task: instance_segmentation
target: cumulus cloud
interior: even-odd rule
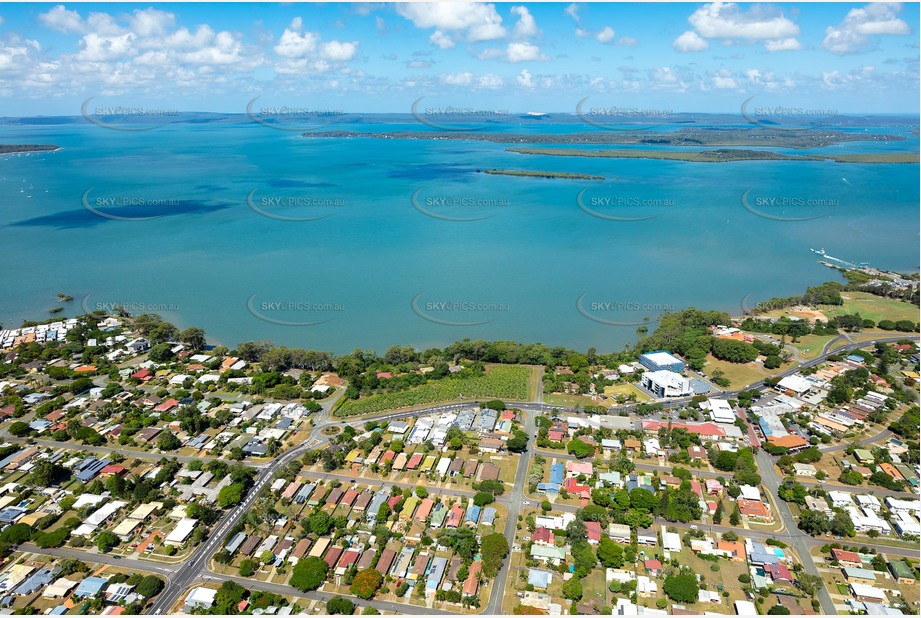
[[[540,34],[534,18],[526,7],[522,6],[512,6],[511,13],[518,16],[518,21],[515,26],[514,31],[514,36],[518,38],[527,38],[536,36]]]
[[[441,82],[448,85],[459,86],[466,86],[472,84],[474,77],[472,73],[468,71],[469,72],[454,73],[444,74],[440,76]]]
[[[278,43],[274,48],[276,54],[285,58],[300,58],[313,53],[316,49],[319,38],[316,34],[308,32],[302,32],[303,26],[301,17],[295,17],[287,28],[283,32]]]
[[[325,59],[338,62],[343,62],[351,60],[355,55],[358,46],[357,42],[347,42],[331,41],[321,45],[320,50],[320,55]]]
[[[83,21],[78,12],[74,10],[68,10],[62,5],[57,5],[47,12],[39,15],[40,22],[46,26],[54,30],[65,33],[79,33],[83,31]]]
[[[609,26],[605,26],[596,36],[596,40],[604,44],[610,43],[614,39],[615,35],[615,31]]]
[[[427,3],[401,3],[396,6],[397,13],[414,24],[417,28],[424,29],[435,28],[438,37],[433,36],[430,42],[444,49],[453,47],[457,40],[465,40],[469,42],[476,42],[500,39],[506,36],[506,30],[502,23],[502,19],[492,4],[464,2],[431,2]],[[452,44],[448,45],[446,39],[450,39]]]
[[[836,54],[860,53],[873,49],[875,42],[872,37],[887,35],[911,35],[911,27],[896,15],[901,11],[901,5],[890,3],[873,3],[864,7],[850,10],[841,24],[828,27],[822,45],[824,49]]]
[[[534,84],[532,76],[530,72],[526,69],[522,69],[520,73],[516,78],[517,83],[521,86],[527,88],[533,88]]]
[[[799,25],[785,17],[780,10],[769,5],[751,5],[747,11],[734,3],[714,2],[700,7],[691,14],[688,20],[699,39],[717,39],[729,43],[737,41],[763,43],[768,51],[780,51],[800,48],[796,38],[799,34]],[[705,48],[686,32],[673,42],[673,47],[678,51],[699,51]]]
[[[706,50],[709,46],[708,42],[693,31],[687,31],[673,41],[673,48],[679,52],[696,52]]]

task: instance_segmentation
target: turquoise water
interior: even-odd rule
[[[356,347],[383,350],[391,344],[442,345],[464,337],[519,340],[611,351],[635,340],[637,325],[667,309],[694,306],[740,313],[740,304],[799,293],[807,286],[836,278],[808,249],[824,247],[830,255],[890,269],[918,270],[919,169],[912,165],[763,162],[703,163],[542,157],[505,153],[505,145],[479,142],[357,139],[310,139],[256,125],[191,125],[128,133],[86,125],[3,127],[4,143],[54,143],[64,148],[56,153],[0,157],[0,193],[6,214],[0,232],[4,268],[0,269],[0,323],[48,317],[58,291],[75,296],[65,315],[119,303],[156,312],[182,326],[201,325],[212,341],[229,345],[253,338],[344,353]],[[836,205],[778,207],[759,201],[758,211],[785,217],[821,216],[810,221],[775,221],[756,216],[742,207],[741,195],[750,188],[749,204],[767,198],[835,200]],[[605,176],[605,181],[517,178],[477,172],[489,168],[544,170]],[[827,149],[834,152],[885,152],[918,150],[917,137],[895,144],[860,143]],[[167,201],[162,205],[112,206],[104,200],[117,196]],[[485,205],[443,206],[440,198],[485,200]],[[316,219],[286,222],[254,211],[246,200],[252,192],[251,204],[273,216]],[[376,127],[365,123],[360,129],[419,129],[418,125]],[[648,219],[622,222],[590,215],[587,210],[607,216]],[[84,200],[101,214],[143,220],[116,220],[90,212],[83,204]],[[272,200],[292,198],[301,200],[283,207]]]

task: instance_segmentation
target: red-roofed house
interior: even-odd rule
[[[396,454],[393,450],[387,450],[383,455],[379,463],[385,464],[393,460]]]
[[[548,430],[548,440],[552,442],[562,442],[564,438],[565,434],[562,430]]]
[[[393,377],[391,372],[379,372],[375,374],[378,379],[389,379]]]
[[[585,462],[567,461],[566,463],[567,477],[576,477],[582,474],[588,476],[592,476],[593,472],[593,464],[590,462]]]
[[[599,544],[601,537],[601,526],[599,522],[586,521],[584,524],[586,529],[588,542],[593,545]]]
[[[568,493],[576,495],[584,499],[590,499],[591,489],[589,486],[580,484],[573,478],[567,478],[564,482],[563,487]]]
[[[659,560],[651,559],[647,559],[644,564],[645,568],[647,574],[656,577],[661,573],[662,569],[662,565]]]
[[[468,569],[468,577],[463,584],[463,595],[468,596],[472,596],[476,594],[479,586],[479,577],[482,567],[482,562],[478,560],[471,563]]]
[[[179,405],[179,401],[173,398],[170,398],[155,407],[154,411],[162,413],[167,412],[171,410]]]
[[[504,421],[506,420],[510,421],[514,421],[516,417],[516,413],[512,410],[504,410],[501,414],[500,419]]]
[[[463,516],[464,510],[459,504],[455,504],[450,510],[447,518],[446,525],[447,528],[456,528],[460,525]]]
[[[390,509],[393,510],[398,503],[399,503],[402,498],[401,496],[394,496],[389,499],[388,499],[387,503]]]
[[[414,453],[410,458],[405,469],[409,470],[413,470],[417,468],[421,463],[423,459],[423,455],[420,453]]]
[[[694,445],[687,448],[690,461],[694,461],[707,460],[708,456],[707,451],[701,446]]]
[[[848,551],[840,549],[831,549],[832,558],[838,562],[844,567],[861,568],[862,564],[860,557],[856,552]]]
[[[775,584],[791,584],[793,580],[793,577],[788,568],[781,564],[767,564],[763,566],[766,573],[770,575]]]
[[[739,505],[740,513],[748,517],[770,522],[774,519],[771,513],[763,503],[758,501],[739,499],[737,503]]]
[[[145,368],[131,374],[130,373],[130,377],[138,379],[143,382],[147,382],[153,377],[148,369]]]
[[[426,498],[422,500],[413,517],[416,521],[424,522],[430,515],[435,502],[430,498]]]
[[[541,526],[536,528],[532,535],[532,542],[537,545],[551,546],[555,546],[555,539],[553,531],[547,528]]]
[[[128,470],[122,466],[115,464],[109,464],[100,470],[99,474],[104,477],[123,474]]]

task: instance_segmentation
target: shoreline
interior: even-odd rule
[[[0,155],[15,154],[28,154],[44,152],[55,152],[62,149],[61,147],[56,145],[28,144],[15,144],[13,145],[0,145]]]
[[[770,151],[764,151],[741,149],[721,149],[701,151],[617,150],[584,150],[553,148],[508,148],[504,151],[518,154],[567,157],[662,160],[701,163],[714,163],[744,161],[801,161],[812,162],[833,161],[837,163],[902,164],[918,164],[921,159],[918,153],[875,153],[831,155],[787,155]]]

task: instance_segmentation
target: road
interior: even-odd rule
[[[322,592],[302,593],[288,586],[217,574],[209,570],[207,563],[220,546],[229,530],[237,524],[254,503],[279,468],[298,458],[309,448],[320,448],[331,440],[321,432],[325,427],[347,425],[359,426],[370,420],[390,420],[419,416],[469,407],[473,402],[445,404],[354,419],[333,419],[330,412],[344,392],[341,388],[313,417],[314,427],[308,440],[270,461],[255,465],[257,472],[253,487],[239,505],[224,515],[205,542],[198,546],[184,562],[168,566],[125,558],[118,560],[106,555],[74,550],[43,550],[27,543],[23,550],[131,567],[164,574],[167,578],[167,586],[147,611],[156,614],[168,613],[191,585],[208,580],[232,580],[251,588],[276,592],[284,595],[323,600],[332,596]],[[504,532],[510,547],[514,544],[519,512],[528,499],[524,493],[527,482],[527,472],[534,449],[535,415],[555,409],[563,413],[578,411],[574,408],[544,405],[539,387],[536,401],[513,404],[525,412],[524,427],[529,436],[529,449],[520,457],[512,492],[499,498],[509,509]],[[808,549],[826,541],[798,534],[792,514],[784,502],[777,499],[775,503],[786,530],[777,534],[745,530],[744,534],[751,537],[784,539],[797,550],[808,573],[819,574]],[[508,583],[510,559],[505,561],[489,590],[489,601],[483,611],[488,614],[500,614],[502,601]],[[757,459],[765,486],[776,497],[780,479],[774,470],[772,457],[760,450]],[[448,613],[400,603],[359,601],[364,605],[398,613]],[[832,345],[842,337],[829,342],[820,356],[779,374],[780,378],[824,362]],[[904,335],[847,344],[835,350],[835,354],[871,345],[877,341],[892,342],[904,340]],[[824,587],[818,596],[825,614],[835,614],[834,605]],[[165,455],[126,449],[124,455],[147,459],[159,459]],[[916,555],[918,551],[863,544],[896,555]],[[764,381],[759,381],[742,389],[718,392],[730,398],[743,390],[765,388]],[[663,405],[667,408],[679,407],[689,402],[691,397],[673,399]],[[431,488],[429,492],[468,496],[473,492]],[[672,470],[665,466],[637,463],[637,467],[665,471]],[[722,532],[739,529],[725,526],[707,526],[713,531]],[[354,482],[355,477],[330,473],[329,477]],[[37,444],[60,448],[62,443],[41,440]],[[112,449],[85,447],[90,452],[109,453]],[[637,407],[633,404],[612,410],[631,412]],[[381,481],[379,485],[415,486],[410,483],[393,483]],[[695,471],[702,476],[721,476],[709,471]],[[558,505],[558,510],[573,511],[577,508]],[[547,452],[548,456],[570,458],[566,455]],[[178,457],[180,461],[208,458]]]

